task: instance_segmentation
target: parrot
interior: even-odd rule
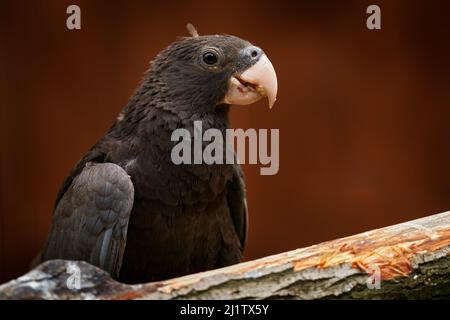
[[[278,87],[277,77],[273,65],[261,48],[233,35],[199,35],[195,32],[192,36],[179,38],[162,50],[151,62],[138,87],[108,131],[75,165],[63,183],[56,197],[50,231],[40,257],[41,262],[56,259],[85,261],[106,271],[117,281],[130,284],[158,281],[236,264],[242,260],[248,232],[248,215],[245,180],[242,168],[238,163],[188,164],[174,164],[170,157],[174,143],[170,136],[174,130],[182,128],[192,132],[194,122],[201,121],[204,129],[213,128],[224,132],[229,126],[229,112],[231,106],[248,105],[266,97],[271,108],[276,101]]]

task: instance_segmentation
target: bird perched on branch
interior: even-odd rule
[[[238,37],[227,35],[199,36],[193,27],[189,26],[192,37],[182,38],[171,44],[154,59],[141,84],[110,129],[75,166],[63,184],[57,196],[50,234],[40,260],[61,259],[84,260],[107,271],[115,278],[123,282],[132,283],[160,280],[229,265],[240,261],[246,240],[248,218],[243,174],[239,164],[174,164],[171,160],[171,150],[174,145],[170,135],[177,127],[192,131],[194,121],[202,121],[203,128],[215,128],[224,132],[228,126],[229,105],[247,105],[267,96],[271,108],[276,99],[277,81],[274,69],[266,55],[261,49]]]

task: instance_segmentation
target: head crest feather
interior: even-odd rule
[[[200,36],[199,35],[196,28],[192,25],[194,24],[188,23],[186,26],[187,29],[190,35],[195,38],[196,37]]]

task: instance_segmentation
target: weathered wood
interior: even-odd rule
[[[450,211],[417,220],[303,248],[224,268],[160,282],[135,285],[121,284],[111,279],[107,273],[84,262],[72,262],[60,260],[49,261],[23,276],[0,286],[0,299],[318,299],[325,298],[342,299],[446,298],[450,298]],[[70,275],[67,270],[69,264],[75,264],[80,268],[81,280],[81,288],[72,290],[68,288],[67,281]]]

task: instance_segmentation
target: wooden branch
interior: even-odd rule
[[[349,299],[450,298],[450,211],[417,220],[303,248],[224,268],[159,282],[136,285],[121,284],[111,279],[107,273],[87,263],[55,260],[44,263],[25,275],[0,286],[0,299],[268,299],[319,299],[324,298]],[[67,270],[69,265],[75,265],[79,267],[81,278],[79,290],[68,288],[67,281],[72,274]]]

